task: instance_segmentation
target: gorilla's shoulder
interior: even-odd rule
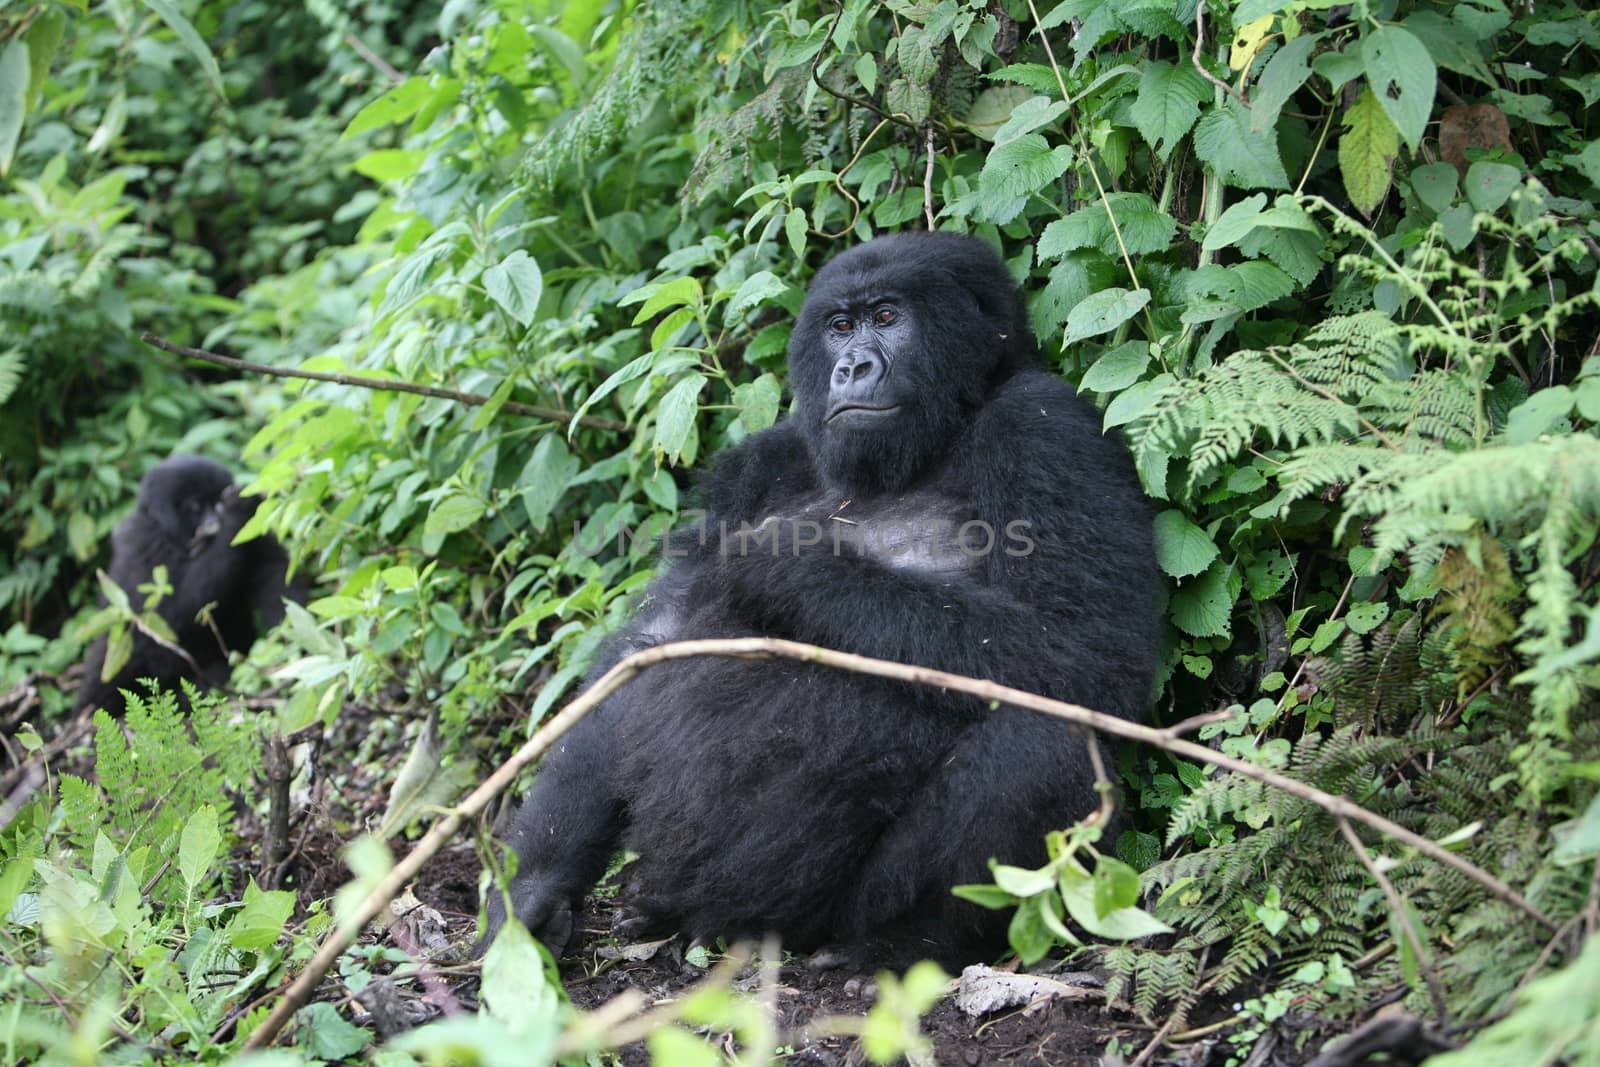
[[[788,498],[816,489],[818,480],[809,450],[798,427],[791,420],[784,420],[716,457],[709,470],[697,479],[695,485],[699,504],[706,509],[736,517],[756,514],[768,501]]]
[[[1087,430],[1097,439],[1101,436],[1101,416],[1093,405],[1081,396],[1064,379],[1044,371],[1025,371],[1012,377],[994,391],[979,418],[987,432],[1005,435],[1022,434],[1032,442],[1042,438],[1082,438]]]

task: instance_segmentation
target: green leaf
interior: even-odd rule
[[[1146,289],[1127,290],[1117,286],[1091,295],[1074,307],[1068,316],[1063,344],[1069,344],[1110,331],[1134,316],[1150,302],[1150,292]]]
[[[219,853],[222,842],[216,807],[206,803],[196,810],[186,821],[181,835],[178,858],[178,867],[191,896],[206,877],[214,860]]]
[[[1096,248],[1112,259],[1120,259],[1122,252],[1106,209],[1114,214],[1128,252],[1135,255],[1163,251],[1170,248],[1177,232],[1177,222],[1172,216],[1159,210],[1152,198],[1143,193],[1115,192],[1107,195],[1104,201],[1094,201],[1049,225],[1041,235],[1038,244],[1038,254],[1041,259],[1052,259],[1081,248]]]
[[[551,513],[565,491],[570,480],[580,470],[581,462],[570,453],[559,434],[548,434],[541,438],[518,478],[523,506],[529,523],[538,531],[544,531]]]
[[[1456,167],[1449,163],[1439,162],[1416,168],[1410,174],[1411,185],[1419,200],[1436,214],[1444,212],[1453,201],[1458,190],[1459,176]]]
[[[225,91],[220,70],[213,54],[188,20],[171,0],[141,0],[144,4],[157,14],[177,35],[181,43],[200,63],[202,70],[217,96],[225,98]]]
[[[979,179],[979,211],[990,221],[1002,224],[1019,215],[1028,197],[1060,177],[1073,162],[1073,150],[1063,144],[1052,149],[1041,134],[1029,134],[1003,145],[998,145],[989,152]]]
[[[1049,868],[1029,869],[1002,864],[994,864],[993,874],[996,886],[1015,897],[1030,897],[1049,890],[1055,885],[1055,877]]]
[[[1135,906],[1138,901],[1140,886],[1138,874],[1126,864],[1103,854],[1097,862],[1093,876],[1094,894],[1094,905],[1097,916],[1103,918],[1112,912]]]
[[[1346,612],[1346,619],[1349,629],[1358,635],[1368,633],[1384,622],[1390,611],[1389,603],[1382,601],[1356,603]]]
[[[244,890],[243,905],[228,924],[227,937],[230,944],[235,948],[247,951],[258,951],[269,947],[277,940],[294,910],[297,896],[291,891],[263,891],[252,877]]]
[[[770,271],[762,270],[753,274],[742,283],[725,310],[724,321],[730,327],[739,322],[751,310],[763,303],[780,297],[789,290],[790,286]]]
[[[773,425],[777,417],[781,396],[781,385],[777,377],[770,373],[765,373],[753,381],[738,385],[733,392],[734,401],[740,410],[739,420],[748,432],[754,433]]]
[[[321,1060],[337,1062],[356,1056],[372,1039],[372,1033],[345,1020],[333,1003],[317,1002],[300,1009],[296,1016],[296,1031],[298,1046],[305,1055]]]
[[[418,150],[385,149],[366,153],[351,166],[357,172],[376,181],[402,181],[416,174],[426,157],[425,152]]]
[[[955,885],[951,892],[956,896],[991,910],[999,910],[1013,906],[1018,902],[1016,897],[997,886],[984,884]]]
[[[1536,391],[1510,411],[1504,434],[1507,443],[1514,445],[1528,444],[1553,429],[1572,412],[1575,394],[1567,385],[1557,385]]]
[[[382,94],[361,108],[343,132],[342,137],[349,138],[371,129],[402,122],[418,112],[429,98],[431,91],[428,76],[413,76]]]
[[[9,173],[21,132],[26,112],[27,91],[30,79],[30,62],[26,42],[14,38],[0,50],[0,175]]]
[[[706,381],[705,375],[691,373],[681,378],[657,405],[654,447],[671,461],[676,462],[682,455],[698,410],[698,397]]]
[[[439,537],[466,529],[478,521],[486,511],[486,503],[478,496],[455,492],[440,499],[430,511],[424,525],[424,536]]]
[[[549,1062],[550,1047],[558,1033],[563,998],[550,977],[546,954],[520,922],[508,920],[485,953],[482,974],[482,999],[485,1012],[531,1042],[533,1047],[520,1050],[528,1063]]]
[[[524,251],[519,249],[509,254],[500,263],[490,267],[482,274],[485,288],[496,303],[523,327],[529,326],[536,315],[542,291],[543,279],[538,263]]]
[[[1229,588],[1229,567],[1218,561],[1200,576],[1184,583],[1172,596],[1169,605],[1169,613],[1175,625],[1185,633],[1195,637],[1226,637],[1229,633],[1234,598]]]
[[[1478,160],[1470,165],[1465,182],[1465,189],[1468,200],[1479,211],[1490,213],[1497,211],[1509,198],[1521,181],[1521,174],[1516,168],[1506,164]]]
[[[35,106],[46,82],[56,53],[63,36],[67,21],[65,13],[59,10],[47,10],[35,17],[26,37],[29,62],[29,77],[25,106],[30,109]]]
[[[1103,417],[1103,428],[1109,429],[1128,423],[1145,415],[1176,380],[1172,374],[1164,372],[1149,380],[1138,382],[1121,392],[1107,407]]]
[[[1309,58],[1322,34],[1303,34],[1286,44],[1275,53],[1261,73],[1251,104],[1251,131],[1260,132],[1274,127],[1283,107],[1310,76]]]
[[[1141,377],[1150,361],[1149,344],[1141,340],[1130,340],[1102,354],[1084,375],[1080,383],[1080,388],[1093,392],[1117,392],[1130,386]]]
[[[808,231],[807,221],[803,210],[798,208],[790,208],[784,219],[784,229],[786,237],[796,258],[803,258],[807,241]]]
[[[705,1039],[674,1025],[658,1026],[647,1035],[646,1043],[652,1067],[720,1067],[725,1061],[720,1052]]]
[[[862,54],[857,60],[854,66],[854,70],[858,80],[869,96],[874,95],[876,91],[878,74],[875,58],[870,54]]]
[[[1165,161],[1182,138],[1194,125],[1200,113],[1200,102],[1210,98],[1211,92],[1201,75],[1188,63],[1177,65],[1163,60],[1150,63],[1141,78],[1137,96],[1130,110],[1130,115],[1144,140],[1157,150],[1159,157]]]
[[[1158,563],[1168,575],[1179,578],[1200,574],[1218,557],[1219,550],[1209,535],[1178,509],[1163,511],[1154,521],[1155,543]]]
[[[1033,131],[1054,122],[1069,109],[1065,102],[1050,99],[1044,96],[1035,96],[1016,107],[1006,121],[995,133],[993,139],[996,145],[1008,144]]]
[[[1391,171],[1399,146],[1396,128],[1369,87],[1347,110],[1341,121],[1347,131],[1341,136],[1338,148],[1339,165],[1346,190],[1352,202],[1363,214],[1370,216],[1386,196],[1390,185]]]
[[[999,130],[1006,124],[1019,106],[1037,98],[1033,90],[1020,86],[995,86],[978,94],[963,121],[965,126],[983,140],[993,142]]]
[[[1290,186],[1278,149],[1276,131],[1252,131],[1245,110],[1237,101],[1230,99],[1212,108],[1200,119],[1194,134],[1195,152],[1225,183],[1243,188],[1271,188],[1287,190]]]
[[[1235,244],[1257,227],[1264,215],[1267,198],[1265,193],[1258,193],[1229,206],[1211,227],[1206,231],[1202,246],[1203,251],[1214,251]]]
[[[1400,136],[1413,151],[1419,145],[1432,109],[1437,80],[1437,69],[1426,47],[1409,31],[1396,24],[1379,26],[1362,39],[1361,52],[1372,94],[1392,121]]]
[[[641,324],[665,310],[685,305],[699,307],[704,299],[700,282],[692,276],[684,276],[662,283],[641,287],[620,300],[620,307],[643,300],[643,305],[632,321],[634,325]]]

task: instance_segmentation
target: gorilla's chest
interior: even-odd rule
[[[820,538],[819,547],[834,554],[864,557],[892,569],[951,576],[977,572],[993,539],[969,502],[943,489],[924,489],[866,497],[847,497],[819,492],[801,500],[796,512],[782,517],[808,526]]]

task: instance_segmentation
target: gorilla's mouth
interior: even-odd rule
[[[874,419],[894,414],[900,410],[900,405],[892,405],[879,407],[847,403],[836,406],[830,410],[826,417],[826,422],[831,423],[841,418],[847,417],[851,419]]]

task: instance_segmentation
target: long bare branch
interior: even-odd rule
[[[626,657],[539,729],[518,751],[435,825],[373,889],[346,921],[335,928],[244,1046],[248,1049],[265,1047],[311,995],[322,978],[361,931],[456,833],[464,821],[477,815],[533,761],[612,693],[647,669],[668,662],[705,656],[745,659],[787,659],[814,663],[851,672],[965,693],[988,702],[1026,708],[1238,773],[1310,802],[1337,818],[1361,823],[1466,876],[1499,899],[1520,909],[1549,930],[1556,925],[1515,889],[1437,843],[1352,802],[1276,772],[1183,739],[1173,733],[1009,687],[928,668],[906,665],[779,639],[754,637],[681,641],[653,647]]]
[[[237,370],[277,377],[326,382],[378,391],[400,392],[449,400],[468,406],[483,406],[493,402],[491,396],[417,384],[404,381],[274,367],[168,341],[150,332],[143,332],[139,338],[145,343],[170,353]],[[574,414],[560,409],[507,400],[500,405],[503,411],[566,424],[574,421]],[[583,416],[576,419],[579,425],[603,430],[619,431],[627,428],[625,423],[601,417]]]

